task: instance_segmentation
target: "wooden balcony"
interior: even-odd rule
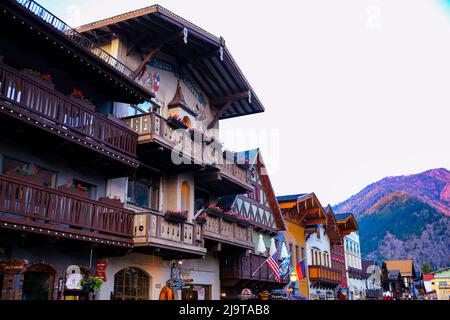
[[[130,167],[137,167],[139,163],[136,159],[137,135],[132,131],[89,108],[76,100],[63,95],[55,90],[12,68],[0,62],[0,113],[12,117],[25,124],[46,132],[77,145],[81,148],[86,148],[108,159]]]
[[[235,256],[231,255],[222,257],[220,263],[220,276],[222,285],[229,286],[234,286],[240,283],[245,283],[250,286],[252,281],[255,282],[259,282],[259,285],[263,285],[266,283],[278,284],[282,286],[286,285],[289,281],[289,276],[282,278],[281,282],[277,282],[274,274],[265,262],[268,257],[261,256],[254,254],[250,254],[247,256]]]
[[[98,201],[86,199],[28,182],[24,180],[0,175],[0,227],[25,232],[44,234],[52,237],[65,238],[101,244],[107,246],[132,247],[133,217],[133,212],[125,209],[107,205]]]
[[[253,228],[250,227],[246,228],[240,226],[235,223],[226,222],[221,218],[207,216],[207,221],[203,228],[203,234],[204,238],[216,242],[237,247],[248,249],[253,249],[254,245],[252,239]]]
[[[244,193],[251,190],[250,181],[248,175],[247,170],[234,163],[228,163],[224,160],[222,147],[213,143],[208,145],[201,137],[196,137],[195,139],[188,134],[187,130],[172,128],[164,117],[153,112],[146,114],[124,118],[123,120],[128,123],[129,128],[138,134],[138,153],[145,163],[158,168],[162,168],[165,172],[178,173],[196,171],[196,181],[199,185],[212,191],[219,195],[234,194]]]
[[[311,265],[309,268],[309,279],[312,287],[334,288],[341,283],[342,277],[342,273],[340,270],[328,267],[323,266]]]
[[[162,214],[155,212],[146,212],[144,213],[136,213],[134,221],[134,244],[135,248],[139,248],[143,251],[151,251],[162,256],[167,257],[181,258],[183,257],[204,256],[207,250],[203,247],[202,226],[195,223],[173,223],[166,221]]]

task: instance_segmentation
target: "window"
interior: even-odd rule
[[[128,182],[127,201],[130,203],[140,207],[149,208],[149,201],[150,199],[149,184],[148,180],[142,179],[133,180]]]
[[[122,270],[115,274],[114,281],[114,300],[149,300],[149,294],[150,280],[148,275],[141,270],[136,268],[127,268]]]
[[[38,181],[42,182],[43,186],[51,188],[55,188],[56,186],[56,173],[50,170],[45,169],[41,167],[32,165],[32,169],[31,169]]]
[[[190,186],[188,182],[184,181],[182,184],[181,189],[181,210],[184,211],[190,211]]]
[[[300,250],[299,245],[296,245],[296,263],[297,265],[300,261],[300,257],[301,253]]]
[[[301,247],[301,260],[305,259],[305,247]]]

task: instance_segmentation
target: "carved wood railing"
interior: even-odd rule
[[[98,201],[87,199],[31,183],[27,182],[25,175],[23,180],[3,175],[0,179],[0,220],[7,221],[11,219],[19,224],[38,226],[46,229],[78,233],[88,234],[93,237],[107,238],[113,235],[112,240],[119,238],[127,242],[131,242],[133,229],[133,212],[125,209],[107,205]]]
[[[142,143],[156,140],[173,150],[182,151],[183,155],[198,163],[206,165],[212,165],[218,168],[222,174],[242,184],[248,185],[250,182],[247,170],[239,166],[235,163],[227,163],[223,156],[223,151],[221,147],[213,147],[214,143],[209,145],[202,141],[201,137],[198,139],[194,139],[183,129],[174,129],[169,125],[164,117],[153,112],[147,114],[134,116],[123,118],[130,129],[139,135],[139,141]]]
[[[178,248],[182,245],[201,247],[203,246],[202,229],[201,225],[186,222],[182,223],[174,223],[166,221],[162,214],[155,212],[146,212],[144,213],[136,213],[134,221],[134,234],[135,244],[144,244],[151,243],[153,238],[162,240],[166,240],[168,244],[173,245],[174,248]]]
[[[207,216],[207,221],[203,228],[203,232],[204,236],[210,239],[214,240],[218,242],[224,242],[229,244],[233,244],[238,246],[251,249],[255,247],[252,241],[252,235],[253,229],[250,227],[244,228],[235,223],[232,223],[225,221],[221,218]]]
[[[312,265],[310,266],[309,267],[309,277],[310,281],[319,281],[331,283],[340,284],[342,279],[342,273],[340,270],[333,268],[322,266],[316,265]]]
[[[108,147],[132,158],[136,157],[137,138],[137,134],[126,128],[108,119],[104,116],[88,108],[75,100],[65,96],[4,64],[0,62],[0,100],[3,108],[8,108],[19,113],[25,119],[29,121],[36,120],[46,126],[51,127],[64,133],[72,132],[84,140],[85,144],[92,145],[95,149]]]

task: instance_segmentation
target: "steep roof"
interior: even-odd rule
[[[261,174],[260,175],[260,180],[263,187],[268,200],[268,202],[276,223],[279,230],[283,231],[286,230],[286,224],[277,201],[270,179],[266,171],[265,166],[261,153],[259,149],[255,149],[238,152],[236,152],[236,159],[241,159],[243,158],[248,161],[248,167],[256,166]],[[220,197],[217,204],[220,207],[224,209],[231,209],[236,200],[240,195],[232,195],[228,196]]]
[[[367,270],[370,266],[374,265],[378,265],[377,264],[374,260],[362,260],[362,268],[363,272],[367,272]]]
[[[388,273],[388,279],[393,281],[399,279],[399,276],[400,278],[402,274],[401,274],[400,270],[390,270]]]
[[[398,270],[401,272],[402,276],[415,276],[414,266],[413,264],[413,260],[387,260],[389,261],[385,261],[388,271],[394,270]]]
[[[288,195],[282,196],[277,196],[277,200],[280,204],[280,202],[295,201],[299,198],[306,195],[308,193],[303,193],[301,194]]]
[[[198,84],[209,98],[213,99],[212,104],[217,107],[227,106],[226,110],[220,110],[220,119],[224,119],[257,113],[264,112],[264,107],[225,44],[225,40],[221,37],[217,37],[185,19],[159,5],[154,5],[125,13],[78,27],[77,31],[94,41],[114,36],[120,36],[138,44],[139,49],[147,54],[158,48],[161,52],[175,57],[182,65],[183,72],[187,73],[191,79]],[[171,45],[166,45],[169,41]]]

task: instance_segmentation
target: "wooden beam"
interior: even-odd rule
[[[316,225],[320,224],[324,224],[326,221],[326,219],[322,219],[324,218],[320,219],[315,219],[308,221],[309,220],[305,220],[305,225],[308,226]]]
[[[227,103],[215,114],[215,115],[213,119],[210,123],[207,128],[210,129],[213,127],[224,113],[226,111],[231,107],[232,103],[231,101]]]
[[[239,100],[249,99],[250,97],[249,91],[245,91],[243,92],[237,93],[226,97],[222,97],[217,99],[212,100],[212,104],[215,105],[222,105]]]
[[[181,37],[183,37],[183,32],[178,32],[173,35],[168,37],[164,40],[156,44],[156,48],[155,48],[145,56],[141,64],[136,68],[135,72],[136,74],[140,74],[144,68],[147,63],[151,61],[155,54],[159,52],[163,47],[167,43],[180,38]]]

